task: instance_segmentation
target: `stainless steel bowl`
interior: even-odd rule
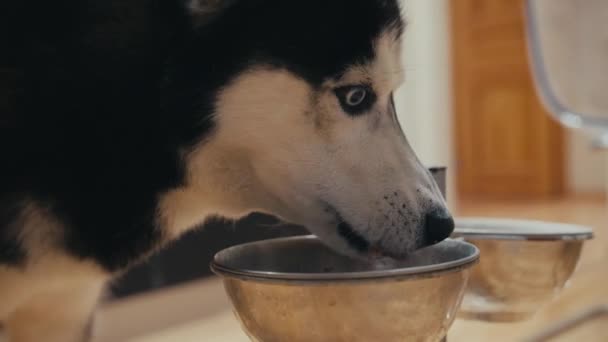
[[[379,260],[375,261],[355,260],[336,254],[326,247],[314,236],[275,239],[250,243],[229,248],[217,254],[211,266],[213,271],[223,277],[225,288],[234,306],[234,310],[244,329],[253,341],[274,342],[314,342],[401,341],[441,341],[455,317],[468,281],[470,267],[478,260],[479,252],[475,246],[462,241],[448,240],[416,252],[403,261]]]
[[[571,276],[579,260],[584,241],[593,237],[592,230],[587,227],[559,223],[502,219],[462,218],[456,220],[455,238],[461,238],[479,247],[481,259],[478,265],[473,268],[470,282],[459,315],[462,318],[496,322],[511,322],[529,319],[545,304],[557,296]]]

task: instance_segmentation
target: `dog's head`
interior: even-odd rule
[[[373,252],[398,257],[413,250],[441,241],[450,235],[454,224],[439,190],[428,171],[418,160],[404,136],[396,116],[391,96],[404,80],[400,54],[403,25],[397,0],[244,0],[230,2],[197,28],[199,41],[208,49],[198,53],[202,63],[210,63],[204,71],[199,71],[202,80],[218,83],[211,96],[213,131],[187,156],[190,186],[207,199],[201,201],[222,214],[236,216],[255,210],[273,214],[287,221],[304,225],[332,248],[349,255],[368,255]]]

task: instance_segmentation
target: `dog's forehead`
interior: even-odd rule
[[[326,82],[329,87],[343,85],[363,83],[368,83],[380,90],[392,90],[398,87],[403,81],[404,75],[401,58],[401,34],[393,30],[387,30],[374,42],[374,57],[367,61],[349,66],[344,73],[333,79]]]
[[[353,65],[368,63],[376,58],[378,39],[389,30],[399,37],[403,28],[400,8],[397,0],[295,0],[291,1],[277,0],[241,0],[229,10],[226,16],[219,23],[220,27],[218,31],[231,33],[223,36],[234,41],[222,43],[228,45],[242,45],[239,50],[246,49],[245,54],[250,55],[258,62],[265,64],[275,64],[289,68],[312,83],[319,85],[328,79],[341,75]]]

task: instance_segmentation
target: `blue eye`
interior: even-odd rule
[[[371,108],[375,101],[376,97],[372,89],[366,85],[355,85],[353,86],[344,86],[335,89],[335,93],[344,111],[351,116],[355,116],[363,113]]]
[[[346,104],[352,107],[354,107],[358,106],[365,100],[367,93],[366,89],[362,88],[353,88],[347,93],[345,98]]]

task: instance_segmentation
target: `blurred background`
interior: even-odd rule
[[[405,34],[404,55],[406,82],[395,96],[399,118],[408,138],[423,162],[430,166],[449,166],[448,202],[456,216],[483,216],[524,218],[585,224],[596,228],[596,239],[586,245],[580,265],[569,287],[558,300],[544,308],[532,321],[518,324],[489,324],[457,320],[450,333],[450,341],[519,341],[553,323],[573,316],[597,304],[608,302],[608,290],[602,285],[608,282],[608,237],[604,232],[608,218],[606,200],[608,185],[608,150],[592,143],[590,135],[580,130],[566,128],[551,117],[541,103],[530,68],[523,0],[403,0],[404,11],[409,23]],[[215,252],[226,246],[255,239],[305,233],[301,227],[273,227],[274,219],[255,214],[240,223],[213,222],[201,230],[189,235],[145,264],[135,269],[113,285],[111,292],[98,317],[97,341],[247,341],[233,317],[220,284],[209,274],[208,263]],[[593,91],[591,81],[608,82],[608,73],[593,72],[593,62],[608,61],[608,30],[605,24],[599,27],[583,27],[586,33],[605,33],[599,43],[605,54],[603,58],[597,58],[602,51],[571,45],[584,37],[573,35],[572,40],[545,57],[562,78],[556,83],[568,85],[559,89],[574,107],[586,109],[603,101],[604,87],[592,97],[567,92],[569,88],[585,94]],[[573,29],[572,23],[585,23],[585,16],[602,10],[608,21],[608,4],[602,0],[545,0],[560,23],[553,32],[554,37],[565,37],[561,29]],[[563,336],[562,340],[605,341],[608,337],[608,325],[599,318]],[[576,63],[581,60],[592,67],[578,73]],[[597,8],[582,12],[579,7],[592,4]]]
[[[410,22],[406,35],[404,51],[407,79],[397,95],[399,114],[407,135],[423,161],[429,164],[448,164],[452,171],[450,179],[452,199],[506,198],[548,199],[577,194],[597,195],[604,193],[607,180],[605,151],[592,148],[589,137],[578,131],[565,129],[551,119],[543,107],[535,90],[528,60],[525,31],[524,0],[440,0],[420,1],[405,1],[405,13]],[[573,16],[564,18],[562,24],[585,19]],[[586,80],[574,76],[567,82],[575,84]],[[559,3],[578,3],[570,0],[556,0],[550,3],[555,6]]]

